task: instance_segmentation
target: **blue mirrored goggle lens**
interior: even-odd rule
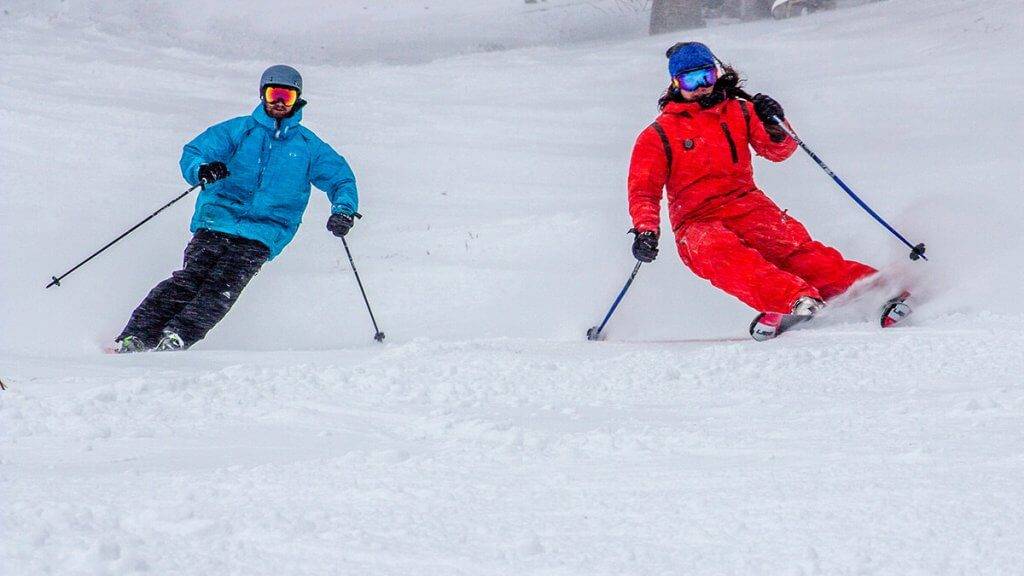
[[[688,71],[682,74],[678,78],[681,88],[686,91],[694,91],[702,87],[709,87],[714,85],[718,77],[717,69],[713,67]]]

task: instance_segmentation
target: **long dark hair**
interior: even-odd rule
[[[744,80],[736,69],[729,65],[720,63],[723,71],[717,80],[711,94],[702,97],[697,101],[704,107],[711,107],[728,98],[740,97],[746,99],[751,97],[741,88]],[[658,101],[659,110],[663,110],[670,102],[687,102],[677,88],[670,84]]]

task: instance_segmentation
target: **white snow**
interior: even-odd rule
[[[286,17],[278,3],[257,1],[218,11],[197,1],[131,3],[11,1],[0,17],[0,361],[0,574],[1012,574],[1024,567],[1024,337],[1021,333],[1024,169],[1021,164],[1024,10],[1016,0],[894,0],[783,21],[720,26],[689,34],[642,38],[642,17],[612,11],[623,3],[295,2]],[[921,299],[908,325],[882,332],[870,319],[871,297],[829,314],[817,326],[762,345],[745,339],[751,311],[694,277],[666,246],[656,264],[644,267],[600,344],[582,341],[585,328],[599,321],[631,269],[624,183],[632,139],[653,117],[665,79],[663,49],[683,37],[702,40],[749,77],[748,87],[779,98],[800,135],[863,197],[914,241],[928,242],[930,263],[910,263],[905,249],[857,207],[802,153],[782,165],[757,164],[758,183],[821,239],[911,285]],[[364,217],[349,240],[388,344],[377,346],[344,252],[324,229],[328,202],[315,193],[296,241],[261,272],[223,323],[187,354],[100,355],[146,292],[180,263],[192,201],[183,201],[52,289],[45,283],[186,188],[176,167],[181,145],[211,123],[251,111],[261,69],[282,60],[298,65],[306,79],[306,123],[348,157],[359,179]],[[531,18],[552,27],[527,33],[516,18]]]

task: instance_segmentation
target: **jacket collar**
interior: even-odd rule
[[[698,102],[669,102],[663,110],[663,114],[673,114],[693,117],[698,114],[707,111],[712,111],[718,113],[728,100],[728,99],[710,108],[703,108]]]

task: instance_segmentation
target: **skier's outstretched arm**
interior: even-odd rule
[[[318,139],[312,142],[312,155],[310,171],[310,180],[314,186],[325,192],[332,205],[332,214],[354,215],[358,209],[358,195],[355,177],[347,161],[328,144]]]
[[[239,117],[212,126],[184,146],[180,162],[180,166],[184,179],[193,186],[199,184],[199,166],[213,162],[227,162],[240,141],[246,117]]]
[[[644,130],[638,137],[633,150],[628,179],[628,192],[629,210],[634,228],[638,232],[653,232],[657,234],[660,228],[660,203],[669,173],[668,160],[665,149],[660,138],[653,126]]]
[[[752,101],[755,112],[750,119],[748,139],[753,150],[760,156],[774,162],[780,162],[789,158],[798,147],[797,143],[786,135],[784,131],[774,124],[773,117],[777,116],[782,118],[784,123],[789,126],[781,106],[777,101],[763,94],[757,94]]]

